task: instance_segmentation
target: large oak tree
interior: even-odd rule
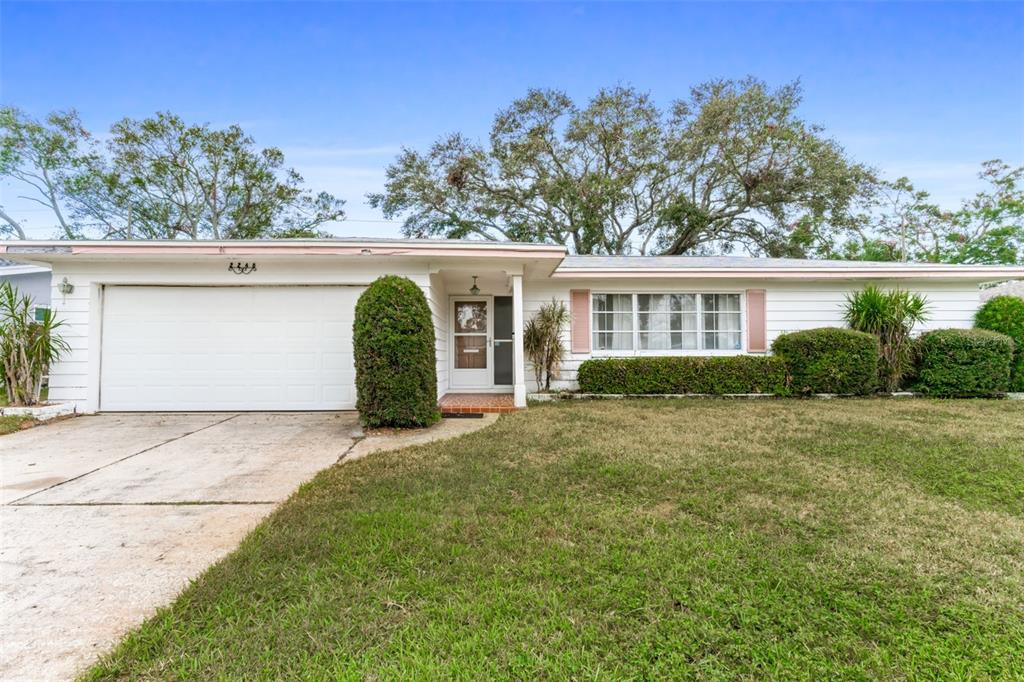
[[[796,227],[810,220],[817,224],[844,225],[851,205],[876,182],[871,170],[851,161],[838,144],[796,114],[802,96],[798,82],[774,90],[752,77],[741,81],[715,80],[693,87],[687,100],[676,101],[664,112],[646,95],[628,86],[603,89],[582,107],[558,90],[533,90],[496,116],[486,145],[456,133],[442,138],[424,152],[405,149],[388,168],[385,190],[368,197],[387,217],[404,216],[407,236],[471,237],[568,244],[578,254],[675,254],[742,249],[754,254],[799,255],[803,246],[791,237]]]

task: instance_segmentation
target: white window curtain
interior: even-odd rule
[[[692,350],[698,348],[698,318],[696,294],[639,294],[637,298],[638,312],[639,347],[642,350]]]
[[[594,294],[593,299],[593,349],[598,350],[633,350],[633,321],[632,294]]]
[[[741,327],[740,294],[702,294],[702,300],[704,339],[704,348],[711,350],[741,350]]]

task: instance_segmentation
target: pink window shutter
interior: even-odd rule
[[[746,292],[747,341],[747,352],[767,352],[766,301],[766,291],[762,289],[750,289]]]
[[[591,349],[591,339],[590,326],[591,322],[590,303],[590,290],[570,290],[570,299],[571,353],[589,353]]]

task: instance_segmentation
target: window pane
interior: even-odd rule
[[[593,308],[593,345],[595,350],[633,350],[633,326],[632,295],[626,294],[594,294],[592,298]]]
[[[734,312],[739,313],[740,309],[740,294],[704,294],[702,297],[702,304],[705,312]]]
[[[594,329],[604,331],[632,331],[632,313],[610,313],[600,312],[594,314]]]
[[[455,302],[455,333],[486,333],[487,327],[487,302],[477,301],[470,302],[462,301]]]
[[[649,312],[691,312],[696,311],[696,294],[638,294],[638,309],[640,313]]]
[[[596,312],[632,312],[632,296],[629,294],[594,294],[592,298],[593,304],[593,310]]]
[[[705,331],[732,331],[739,332],[741,329],[741,320],[740,313],[709,313],[705,312],[703,317]]]
[[[710,350],[741,350],[741,336],[740,332],[705,332],[704,337],[704,348]]]
[[[639,294],[637,298],[638,308],[639,348],[643,350],[676,350],[693,349],[697,347],[697,334],[682,334],[683,331],[697,332],[696,294]]]
[[[641,313],[646,312],[670,312],[671,297],[667,295],[645,294],[641,294],[637,296],[638,302],[638,309]]]
[[[632,332],[623,333],[619,332],[594,332],[594,350],[632,350],[633,344],[633,337]]]
[[[702,318],[704,331],[703,338],[704,348],[710,350],[740,350],[742,344],[740,302],[740,294],[704,294],[701,298],[703,311]]]

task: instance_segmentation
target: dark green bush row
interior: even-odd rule
[[[437,389],[434,328],[429,308],[422,290],[411,279],[395,276],[384,276],[373,282],[360,297],[356,306],[353,337],[357,388],[357,409],[364,424],[373,427],[426,427],[440,419],[437,401]]]
[[[730,394],[763,393],[784,394],[786,390],[786,370],[781,360],[773,357],[753,356],[703,357],[699,356],[662,356],[646,357],[593,359],[583,362],[577,372],[581,392],[609,394]]]
[[[772,352],[784,361],[789,373],[790,387],[793,392],[799,394],[829,393],[863,395],[873,392],[877,383],[879,355],[879,341],[875,335],[839,328],[818,328],[781,335],[772,344]]]
[[[924,333],[917,342],[917,360],[915,390],[931,395],[947,397],[987,396],[1008,391],[1010,384],[1010,372],[1014,349],[1013,339],[1003,334],[979,329],[945,329]]]
[[[979,328],[1001,333],[1010,337],[1016,345],[1013,362],[1011,369],[1010,390],[1024,392],[1024,298],[1008,295],[995,296],[985,303],[976,314],[975,325]]]

